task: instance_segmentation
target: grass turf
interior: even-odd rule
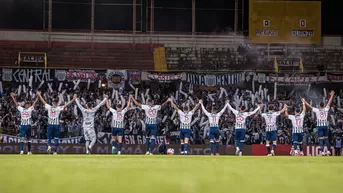
[[[108,192],[135,193],[210,193],[215,192],[247,193],[274,192],[279,193],[304,192],[313,193],[326,192],[335,193],[341,192],[341,185],[343,173],[343,157],[251,157],[245,156],[241,157],[225,156],[218,157],[200,156],[145,156],[123,155],[119,156],[101,155],[56,155],[34,155],[30,156],[24,155],[0,155],[0,193],[18,193],[22,192],[33,193],[104,193]]]

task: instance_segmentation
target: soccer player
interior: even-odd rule
[[[48,153],[52,152],[51,151],[51,142],[52,138],[54,138],[55,152],[52,154],[56,155],[57,153],[59,140],[60,130],[60,119],[59,121],[61,111],[65,110],[66,107],[71,104],[74,100],[75,99],[72,100],[68,103],[63,106],[58,106],[58,101],[57,99],[53,99],[52,106],[48,104],[47,103],[41,95],[41,92],[38,92],[37,94],[41,102],[44,104],[45,108],[48,112],[48,140],[47,147],[48,145],[47,152]]]
[[[219,120],[221,116],[224,112],[227,106],[227,104],[225,104],[224,108],[219,112],[217,114],[217,108],[213,106],[212,105],[212,110],[210,114],[205,108],[202,100],[198,101],[200,102],[202,109],[202,110],[208,118],[210,126],[210,131],[209,136],[210,142],[211,156],[215,155],[214,154],[214,143],[216,147],[216,156],[219,156],[219,143],[220,137],[219,124]]]
[[[245,106],[241,106],[240,111],[238,111],[235,109],[233,109],[229,103],[228,101],[227,104],[229,108],[233,113],[234,114],[236,119],[235,128],[235,141],[236,151],[236,155],[242,156],[242,152],[244,147],[246,130],[246,118],[254,114],[260,109],[260,104],[254,111],[250,112],[244,112],[246,111],[246,107]]]
[[[268,112],[266,113],[262,113],[262,117],[265,119],[266,125],[266,147],[268,154],[268,156],[275,156],[275,152],[277,144],[277,140],[276,131],[277,131],[276,124],[276,118],[281,114],[286,111],[287,105],[285,104],[282,110],[277,112],[272,112],[274,111],[274,107],[273,105],[269,105],[268,108]],[[270,147],[270,143],[271,141],[273,142],[272,149],[272,151]]]
[[[191,133],[191,127],[192,117],[196,110],[199,108],[200,104],[200,103],[195,106],[191,111],[189,111],[189,107],[185,105],[183,108],[183,111],[181,111],[173,101],[171,98],[167,100],[173,105],[171,106],[175,109],[176,109],[179,115],[180,119],[180,131],[181,149],[181,155],[186,154],[187,156],[188,152],[188,146],[189,140]]]
[[[292,135],[292,139],[294,152],[295,156],[303,156],[303,124],[306,110],[305,99],[302,98],[303,108],[301,113],[300,114],[300,109],[298,108],[295,109],[295,115],[289,115],[287,111],[287,109],[285,113],[287,119],[288,117],[291,121],[293,126]],[[299,144],[299,147],[300,153],[299,153],[297,148],[298,146]]]
[[[163,106],[168,103],[168,100],[164,103],[161,105],[154,105],[154,101],[152,99],[148,99],[147,102],[148,105],[143,105],[136,101],[133,96],[130,97],[134,104],[136,105],[145,111],[146,119],[145,118],[146,128],[146,155],[153,155],[153,152],[156,139],[155,138],[157,131],[157,114],[160,109],[161,111],[161,106]]]
[[[11,96],[17,108],[17,109],[20,113],[21,117],[20,132],[20,136],[21,140],[20,141],[20,154],[22,155],[24,152],[24,142],[27,142],[28,152],[27,154],[30,155],[32,154],[31,149],[31,134],[32,116],[32,112],[34,109],[34,108],[38,101],[38,97],[35,101],[31,106],[30,102],[28,101],[25,102],[25,108],[21,107],[17,102],[15,98],[15,94],[11,92]]]
[[[124,110],[121,104],[117,104],[116,107],[116,109],[111,108],[111,107],[107,98],[107,100],[106,105],[112,114],[113,115],[111,124],[112,130],[112,143],[111,141],[112,147],[112,154],[116,154],[116,152],[119,156],[121,154],[122,144],[122,138],[124,134],[124,120],[126,112],[128,111],[130,107],[131,99],[129,99],[126,108],[124,108]],[[118,140],[118,148],[117,146],[117,142]],[[117,140],[117,135],[118,135],[118,139]],[[118,149],[118,153],[117,151]]]
[[[335,93],[332,90],[330,93],[330,98],[326,106],[324,106],[324,102],[321,102],[319,108],[315,108],[311,106],[308,102],[305,101],[305,104],[311,109],[315,112],[317,120],[317,125],[319,140],[321,151],[323,156],[328,155],[328,156],[331,154],[330,149],[330,143],[328,139],[329,128],[328,130],[329,123],[327,119],[328,119],[328,113],[330,109],[330,106],[332,102]],[[327,152],[324,152],[324,141],[325,143],[327,148]]]
[[[87,103],[85,108],[81,105],[79,99],[74,94],[74,100],[76,100],[76,103],[77,105],[81,111],[83,116],[83,124],[82,126],[84,131],[84,135],[86,142],[86,154],[91,154],[92,147],[93,147],[96,142],[96,136],[94,128],[95,115],[97,111],[100,107],[106,103],[107,97],[107,95],[104,100],[97,105],[96,107],[92,108],[92,103],[90,102]]]

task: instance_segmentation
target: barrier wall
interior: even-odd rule
[[[84,144],[60,144],[58,152],[60,154],[85,154],[86,152]],[[257,145],[251,145],[245,146],[244,151],[244,155],[261,156],[266,156],[267,153],[265,145],[255,144]],[[135,145],[124,145],[122,150],[122,154],[145,154],[146,148],[145,144],[139,145],[133,144]],[[190,155],[210,155],[210,150],[209,145],[190,145],[189,150]],[[14,143],[10,144],[0,144],[0,154],[19,154],[20,151],[18,143]],[[304,145],[304,152],[305,156],[320,156],[320,149],[319,145]],[[93,147],[93,154],[111,154],[111,145],[98,144]],[[276,151],[276,156],[289,156],[291,145],[278,145]],[[225,146],[221,144],[220,149],[220,155],[235,155],[235,147],[232,145]],[[33,154],[46,154],[46,144],[32,144],[32,150]],[[180,145],[168,145],[168,148],[173,148],[176,155],[180,154]],[[156,145],[154,150],[154,154],[158,154],[157,145]],[[332,147],[331,152],[333,156],[335,152],[334,150]]]
[[[304,145],[303,150],[305,156],[319,156],[320,154],[320,146],[318,145]],[[266,154],[266,149],[265,145],[255,144],[257,145],[252,145],[252,155],[255,156],[265,156]],[[276,151],[276,155],[279,156],[288,156],[290,155],[291,145],[278,145]],[[335,151],[333,147],[331,147],[331,152],[333,156],[335,153]]]
[[[58,152],[60,154],[85,154],[86,152],[84,144],[60,144]],[[145,154],[146,150],[146,145],[124,145],[122,150],[122,154]],[[19,154],[20,152],[19,143],[13,143],[11,144],[0,144],[0,154]],[[209,145],[191,145],[189,148],[189,153],[192,155],[210,155],[210,150]],[[96,144],[93,148],[93,154],[111,154],[111,145],[106,145]],[[46,150],[47,148],[46,144],[32,144],[32,154],[46,154]],[[235,150],[234,146],[220,146],[220,155],[234,155]],[[175,150],[175,154],[180,154],[180,145],[168,145],[168,148],[172,148]],[[248,146],[244,150],[245,155],[252,155],[252,146]],[[158,154],[157,150],[158,146],[156,145],[154,150],[154,154]],[[25,151],[26,153],[26,148]]]

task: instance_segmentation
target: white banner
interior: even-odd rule
[[[328,82],[328,79],[326,75],[310,74],[295,73],[293,74],[269,74],[266,79],[268,83],[273,83],[277,82],[279,86],[280,85],[307,85],[313,83],[319,83]],[[263,83],[263,81],[259,81],[259,83]]]
[[[239,73],[219,74],[201,74],[191,73],[187,73],[187,81],[192,84],[196,85],[207,86],[225,86],[229,85],[238,84],[244,81],[245,80],[244,73]]]
[[[149,80],[157,80],[157,81],[166,83],[174,81],[181,80],[182,78],[182,73],[169,74],[159,73],[148,73],[147,76]]]
[[[145,144],[145,138],[147,138],[143,135],[124,135],[123,138],[123,143],[126,144]],[[111,144],[111,142],[112,138],[111,133],[99,132],[97,135],[97,143],[100,144]],[[166,140],[166,137],[164,136],[156,136],[156,144],[159,144]]]
[[[21,139],[20,137],[16,136],[14,136],[2,134],[1,136],[0,134],[0,141],[2,141],[2,143],[19,143]],[[81,136],[77,137],[67,138],[63,138],[59,139],[59,143],[77,144],[80,143],[80,139],[83,137]],[[47,143],[48,139],[31,139],[32,143]],[[52,139],[52,143],[54,143],[54,139]]]

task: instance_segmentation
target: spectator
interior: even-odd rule
[[[335,155],[337,156],[341,156],[342,144],[342,140],[340,136],[338,135],[336,138],[334,146],[335,146]]]

